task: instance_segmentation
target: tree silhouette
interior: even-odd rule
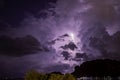
[[[72,74],[77,77],[86,76],[91,76],[95,77],[95,76],[99,77],[108,76],[116,77],[120,76],[120,62],[119,61],[104,59],[106,60],[97,60],[89,61],[85,62],[79,66],[75,67],[75,70]]]

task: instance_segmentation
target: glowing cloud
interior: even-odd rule
[[[73,33],[70,33],[71,40],[74,42],[75,41],[75,37]]]

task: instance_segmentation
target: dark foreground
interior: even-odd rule
[[[120,80],[120,77],[112,77],[108,76],[106,77],[85,77],[77,78],[77,80]],[[16,78],[12,79],[8,78],[0,78],[0,80],[26,80],[23,78]]]

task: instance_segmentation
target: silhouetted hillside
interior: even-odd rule
[[[77,77],[86,76],[96,76],[100,77],[105,76],[110,76],[115,77],[120,76],[120,61],[110,60],[107,59],[103,60],[96,60],[84,62],[80,67],[78,66],[75,67],[75,70],[72,74]]]

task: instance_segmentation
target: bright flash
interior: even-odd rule
[[[75,37],[73,33],[70,33],[70,36],[73,42],[75,39]]]

